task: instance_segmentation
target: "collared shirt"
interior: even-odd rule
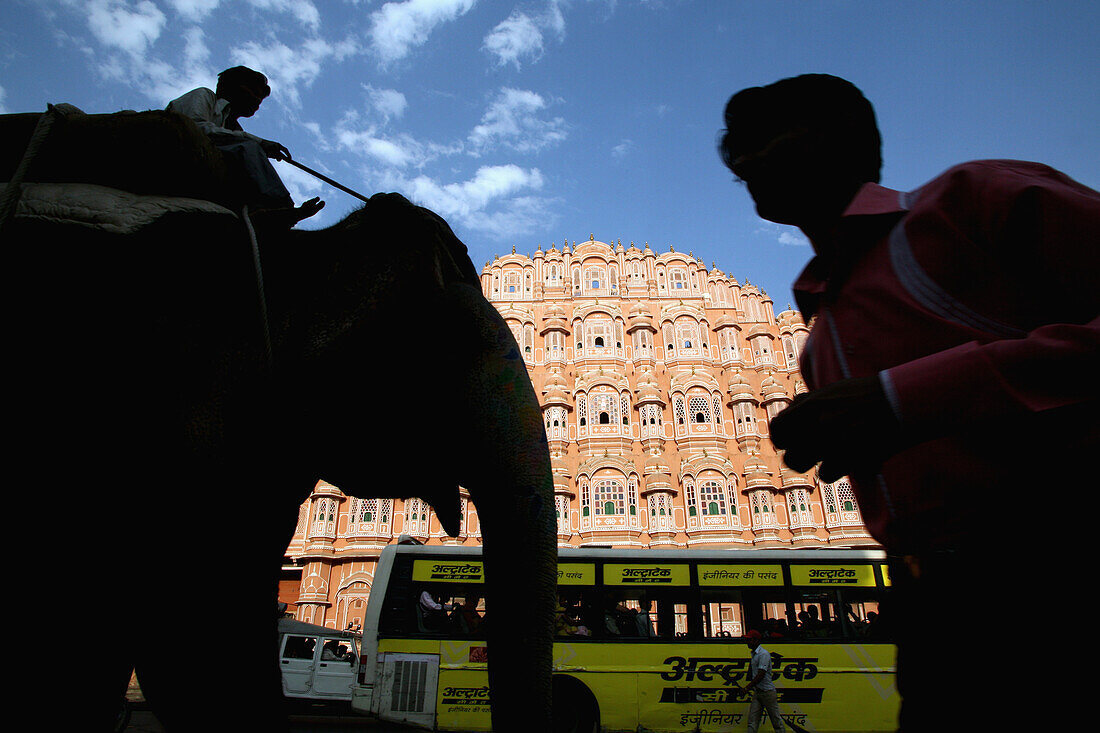
[[[426,610],[435,610],[437,611],[444,610],[444,606],[436,601],[435,600],[428,591],[422,591],[419,601],[422,608]]]
[[[758,645],[752,654],[750,661],[749,680],[752,681],[760,671],[766,672],[759,683],[755,685],[755,688],[761,690],[775,690],[775,686],[771,674],[772,660],[771,655],[762,645]]]
[[[172,101],[167,105],[166,110],[182,114],[192,119],[215,144],[239,142],[243,139],[250,139],[258,142],[262,139],[244,131],[236,120],[232,118],[229,101],[216,96],[215,92],[207,88],[199,87]]]
[[[793,286],[802,313],[816,319],[802,356],[802,371],[812,389],[846,378],[879,375],[896,416],[908,433],[929,438],[887,460],[879,476],[851,476],[863,518],[873,535],[893,550],[936,549],[955,545],[993,503],[1021,501],[1024,494],[1009,490],[1068,469],[1076,449],[1096,456],[1100,440],[1096,413],[1100,364],[1100,194],[1041,164],[1013,161],[977,161],[956,166],[914,192],[903,193],[865,183],[843,215],[835,237],[813,243],[817,254]]]

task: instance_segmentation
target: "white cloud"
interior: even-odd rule
[[[520,66],[520,58],[537,58],[541,55],[543,48],[543,38],[541,30],[530,17],[519,11],[514,11],[510,16],[495,27],[484,39],[483,48],[495,57],[498,65],[514,64],[517,70]]]
[[[524,169],[513,164],[480,167],[472,179],[462,182],[442,185],[427,176],[421,176],[406,182],[400,187],[410,199],[465,227],[487,233],[500,239],[532,231],[553,223],[547,199],[518,193],[541,190],[543,183],[542,173],[536,168]]]
[[[537,168],[526,170],[513,164],[480,167],[473,178],[465,182],[440,185],[427,176],[420,176],[410,181],[410,195],[443,215],[467,217],[474,212],[482,210],[494,200],[511,195],[527,188],[540,189],[543,184],[541,173]]]
[[[563,40],[565,33],[565,22],[563,13],[561,7],[563,0],[550,0],[546,12],[540,16],[540,24],[544,27],[554,31],[559,40]]]
[[[809,241],[803,236],[797,235],[789,231],[785,231],[779,234],[778,240],[781,245],[800,246],[809,246]]]
[[[510,16],[496,26],[484,39],[482,48],[495,57],[497,66],[511,64],[519,69],[521,59],[539,60],[544,50],[544,30],[553,33],[560,43],[565,38],[565,19],[561,8],[562,0],[550,0],[544,12],[533,16],[518,9],[513,10]]]
[[[385,121],[402,117],[407,106],[407,100],[404,94],[396,90],[390,89],[377,89],[370,85],[363,85],[373,108]]]
[[[442,23],[451,21],[469,11],[477,0],[405,0],[405,2],[389,2],[373,13],[369,35],[383,65],[402,59],[415,47],[423,45],[432,31]]]
[[[624,158],[634,147],[634,142],[630,139],[623,139],[619,144],[613,147],[611,153],[613,158],[618,160]]]
[[[482,118],[480,124],[473,129],[468,137],[472,154],[477,155],[497,144],[503,145],[522,153],[533,152],[567,138],[566,123],[559,117],[548,120],[539,119],[536,114],[547,106],[546,101],[533,91],[503,88]]]
[[[156,5],[148,0],[142,0],[131,7],[125,0],[95,0],[86,4],[87,19],[88,27],[97,40],[105,46],[125,52],[133,56],[141,56],[158,39],[166,23],[166,16]]]
[[[0,114],[7,114],[5,103],[6,93],[2,86],[0,88]]]
[[[187,68],[205,67],[209,62],[210,52],[205,41],[205,35],[201,28],[196,26],[187,29],[183,34],[185,44],[184,51],[184,61]]]
[[[310,0],[249,0],[250,4],[261,10],[271,10],[291,14],[301,23],[315,30],[320,26],[320,15],[317,9]]]
[[[527,196],[513,198],[504,203],[498,210],[492,211],[479,210],[466,217],[463,223],[467,228],[485,233],[498,240],[507,241],[521,235],[544,231],[558,222],[551,210],[551,201],[544,198]]]
[[[283,100],[290,106],[296,108],[301,106],[301,87],[309,87],[321,72],[322,63],[330,59],[339,60],[356,51],[355,44],[349,41],[333,43],[320,38],[311,38],[304,41],[298,49],[293,49],[278,41],[273,41],[264,46],[251,40],[231,50],[231,56],[235,63],[245,65],[264,73],[270,79],[273,95]]]
[[[177,35],[183,42],[182,58],[172,63],[154,54],[153,47],[161,38],[167,23],[166,15],[153,3],[146,0],[135,2],[127,0],[94,0],[86,3],[72,3],[71,7],[83,16],[92,37],[105,50],[104,54],[86,47],[92,66],[102,77],[128,85],[155,102],[155,106],[162,107],[167,101],[196,86],[209,84],[209,79],[213,72],[208,65],[210,53],[202,30],[196,26],[188,27]]]
[[[372,120],[371,110],[365,115],[353,110],[345,113],[334,127],[331,138],[337,148],[371,160],[375,169],[380,163],[383,167],[397,169],[420,168],[441,155],[459,153],[461,148],[453,146],[449,147],[431,143],[423,143],[406,133],[389,134],[384,128],[388,118],[383,117],[381,124]],[[397,104],[393,97],[387,97],[391,103]]]
[[[759,226],[754,231],[755,234],[761,235],[772,238],[782,246],[810,246],[809,242],[801,232],[801,231],[794,227],[778,224],[771,222],[761,222]]]
[[[193,22],[197,22],[202,20],[219,6],[220,0],[169,0],[169,4],[182,16],[186,19]]]

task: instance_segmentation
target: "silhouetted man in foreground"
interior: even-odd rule
[[[819,477],[828,483],[850,474],[868,530],[893,554],[905,558],[894,567],[895,599],[884,615],[898,641],[903,730],[1010,730],[1019,723],[1017,697],[1036,662],[1027,641],[1047,619],[1028,603],[1073,593],[1079,579],[1072,549],[1084,544],[1085,524],[1073,522],[1076,501],[1056,498],[1059,490],[1073,491],[1070,469],[1086,470],[1100,452],[1097,377],[1100,373],[1100,194],[1041,164],[1003,160],[959,164],[912,193],[880,187],[881,143],[872,106],[853,85],[834,76],[806,75],[739,92],[728,101],[720,152],[727,166],[746,184],[761,218],[802,228],[816,253],[793,287],[803,315],[817,319],[801,358],[802,372],[813,390],[797,399],[771,423],[771,435],[789,467],[804,472],[820,461]],[[1067,716],[1078,699],[1069,673],[1042,715]]]
[[[253,116],[270,92],[267,78],[259,72],[244,66],[236,66],[219,73],[216,92],[201,86],[168,103],[167,111],[180,113],[192,119],[222,152],[235,178],[243,203],[255,209],[268,212],[268,218],[278,220],[290,226],[317,213],[325,205],[316,197],[295,208],[290,195],[268,158],[280,159],[291,158],[288,149],[278,142],[264,139],[243,131],[238,118]]]

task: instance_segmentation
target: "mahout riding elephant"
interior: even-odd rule
[[[458,484],[468,488],[482,524],[488,607],[492,614],[488,643],[493,729],[536,730],[548,724],[556,552],[550,465],[538,402],[511,331],[483,294],[464,247],[442,219],[394,194],[380,195],[333,227],[315,232],[254,227],[236,210],[216,153],[193,124],[179,116],[153,113],[59,117],[24,170],[19,206],[0,225],[7,350],[9,544],[20,560],[16,579],[25,618],[63,645],[64,655],[33,656],[26,685],[65,705],[75,730],[105,728],[134,668],[153,710],[169,730],[282,729],[273,606],[280,563],[295,526],[299,505],[319,477],[358,497],[421,497],[431,503],[446,531],[455,535],[460,523]],[[38,115],[0,116],[0,180],[15,175]]]

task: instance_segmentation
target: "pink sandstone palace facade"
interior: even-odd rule
[[[797,359],[809,331],[799,312],[788,309],[776,315],[768,295],[747,281],[741,283],[690,254],[590,240],[525,256],[514,252],[485,264],[481,277],[483,292],[511,326],[540,399],[552,459],[559,545],[670,548],[854,547],[872,545],[847,479],[825,485],[813,474],[797,474],[784,466],[768,438],[768,420],[805,389]],[[280,596],[299,620],[340,628],[361,624],[379,551],[405,533],[427,544],[475,545],[481,542],[476,510],[464,496],[462,533],[455,539],[444,534],[430,508],[422,500],[360,499],[344,495],[339,488],[320,480],[301,507],[296,533],[289,547]]]

